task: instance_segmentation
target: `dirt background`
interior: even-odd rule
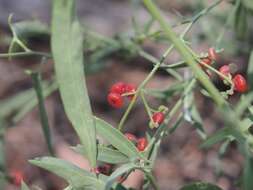
[[[161,190],[177,190],[183,185],[189,182],[202,180],[215,183],[225,190],[236,190],[236,184],[241,176],[243,158],[236,149],[236,143],[230,146],[224,157],[220,158],[217,152],[219,145],[209,150],[201,150],[199,146],[201,141],[194,128],[185,121],[173,135],[163,140],[155,166],[154,172]],[[48,155],[40,125],[38,110],[36,107],[16,124],[7,124],[5,134],[5,154],[8,171],[19,170],[24,172],[28,185],[38,186],[46,190],[58,190],[63,188],[66,184],[60,179],[49,173],[30,165],[27,160],[35,157]],[[147,75],[151,68],[151,64],[138,57],[131,59],[123,59],[113,56],[106,60],[106,68],[88,77],[87,84],[94,114],[103,118],[115,126],[126,109],[116,110],[107,106],[106,97],[109,87],[116,81],[124,81],[138,85]],[[135,13],[131,1],[121,0],[78,0],[78,13],[83,23],[98,32],[108,36],[113,36],[118,33],[129,31],[131,27],[131,17],[133,13],[137,14],[139,19],[146,18],[147,14],[144,9],[139,9]],[[88,166],[86,160],[72,151],[68,146],[78,144],[77,137],[65,116],[58,92],[46,99],[46,107],[53,136],[53,141],[57,156],[69,160],[82,167]],[[33,86],[30,79],[23,71],[28,68],[34,68],[39,60],[22,58],[9,61],[5,59],[0,59],[0,97],[1,101]],[[16,21],[34,18],[49,23],[50,15],[50,1],[38,0],[0,0],[0,32],[2,37],[11,34],[6,23],[9,13],[14,13],[14,20]],[[196,93],[198,107],[203,118],[205,131],[209,134],[222,127],[222,123],[210,101],[204,98],[200,94]],[[178,20],[178,16],[170,11],[176,10],[187,16],[192,15],[199,1],[167,0],[160,0],[159,3],[166,13],[169,22],[173,24]],[[148,118],[142,105],[138,104],[134,109],[129,118],[125,127],[126,131],[131,132],[140,137],[148,126]],[[239,65],[239,71],[245,71],[248,59],[247,48],[241,45],[238,49],[231,47],[223,55],[219,65],[232,61]],[[147,86],[154,88],[162,88],[173,83],[173,79],[160,71]],[[204,51],[213,44],[210,36],[203,40],[194,38],[193,46],[196,51]],[[214,18],[209,16],[191,32],[189,36],[198,36],[208,30],[207,22],[213,22]],[[30,42],[31,47],[48,50],[48,39],[34,39]],[[157,45],[150,43],[146,47],[158,58],[164,50],[165,45]],[[138,187],[142,182],[142,176],[138,173],[127,181],[127,185]],[[44,69],[43,78],[49,78],[53,73],[53,63],[49,62]],[[6,52],[7,44],[1,43],[0,48],[1,52]],[[172,62],[177,58],[177,54],[173,54],[166,62]],[[15,186],[8,184],[5,190],[16,190]],[[217,12],[227,8],[224,2]],[[150,99],[151,104],[158,105],[157,101]],[[227,34],[229,40],[234,40],[233,35]],[[220,84],[214,81],[218,87],[223,88]],[[205,1],[206,6],[213,1]],[[174,103],[169,101],[169,107]],[[236,101],[236,97],[230,100]],[[207,25],[207,29],[202,28]],[[241,48],[240,52],[236,51]]]

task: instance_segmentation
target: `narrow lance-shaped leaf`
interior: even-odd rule
[[[127,163],[129,164],[125,164],[118,168],[111,174],[106,183],[106,187],[105,190],[109,190],[115,180],[119,177],[125,173],[130,171],[138,167],[136,165],[132,163]]]
[[[126,155],[130,158],[136,158],[141,156],[141,155],[137,150],[133,143],[126,138],[118,129],[112,127],[111,125],[104,121],[98,118],[95,118],[96,124],[97,133],[101,136],[111,144],[115,147],[121,152]]]
[[[206,148],[210,147],[215,144],[225,139],[233,133],[231,133],[232,129],[230,127],[226,127],[224,128],[223,128],[219,130],[214,134],[206,139],[201,145],[201,148]]]
[[[251,155],[247,155],[245,160],[243,174],[243,190],[252,190],[253,188],[253,179],[252,181],[253,175],[253,159]]]
[[[51,39],[53,56],[55,63],[56,78],[59,85],[60,93],[63,103],[65,111],[68,117],[76,131],[82,143],[85,147],[85,151],[88,159],[93,167],[96,165],[96,154],[97,150],[96,147],[95,124],[93,118],[86,86],[84,78],[83,59],[83,36],[80,25],[77,20],[74,12],[75,6],[75,0],[53,0],[52,37],[52,41]]]
[[[197,183],[193,183],[185,186],[180,189],[181,190],[222,190],[221,188],[213,184],[202,182],[195,182]]]
[[[42,157],[44,158],[39,158],[34,160],[30,160],[29,162],[37,166],[47,170],[61,177],[67,181],[74,189],[82,188],[86,190],[103,190],[105,185],[104,182],[96,178],[95,174],[93,174],[74,165],[66,161],[59,159],[51,157]]]
[[[98,153],[97,160],[100,161],[113,164],[116,164],[129,162],[129,158],[125,155],[117,150],[101,145],[98,145]],[[74,147],[74,150],[82,154],[85,154],[84,149],[82,145],[77,145],[79,146]]]
[[[21,186],[21,190],[30,190],[30,189],[22,180]]]
[[[247,77],[248,81],[252,81],[253,81],[253,51],[251,51],[251,52],[248,65],[247,73]],[[253,89],[253,85],[252,82],[250,82],[249,85],[250,89]]]

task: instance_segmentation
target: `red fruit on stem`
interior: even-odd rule
[[[243,75],[237,74],[233,79],[234,86],[236,91],[240,92],[241,93],[245,92],[247,89],[247,83],[246,79],[242,76]]]
[[[124,134],[127,139],[133,142],[136,142],[137,140],[136,136],[130,133],[126,133]]]
[[[202,58],[200,63],[201,67],[202,67],[206,68],[202,65],[211,65],[212,64],[212,60],[208,58]]]
[[[140,151],[144,151],[148,144],[147,140],[145,139],[147,138],[142,138],[138,139],[137,145],[137,149]]]
[[[103,165],[98,167],[99,172],[105,175],[110,175],[112,166],[109,164],[105,164]]]
[[[153,114],[152,119],[154,123],[160,124],[164,121],[165,117],[164,113],[162,112],[157,112]]]
[[[13,183],[15,186],[20,187],[22,182],[25,178],[24,174],[23,173],[23,172],[16,170],[17,171],[12,171],[10,174],[11,178],[12,176]]]
[[[124,102],[123,103],[123,98],[120,94],[111,92],[111,93],[108,94],[107,99],[108,102],[112,107],[117,108],[121,108],[123,106]]]
[[[122,82],[118,82],[114,84],[113,84],[110,89],[110,92],[115,93],[122,95],[124,92],[125,94],[125,87],[126,85]]]
[[[208,58],[211,60],[216,61],[218,58],[218,54],[217,54],[215,49],[213,48],[209,48],[208,53]]]
[[[232,72],[230,72],[230,67],[227,65],[223,65],[223,66],[219,68],[219,72],[226,76],[230,76],[228,75]],[[223,77],[220,76],[220,77],[223,81]]]
[[[128,93],[135,93],[136,91],[136,86],[132,84],[126,84],[125,88],[125,92]],[[130,99],[131,99],[135,96],[133,95],[128,95],[127,97]]]

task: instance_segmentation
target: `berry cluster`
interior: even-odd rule
[[[125,137],[129,140],[135,144],[138,150],[138,151],[142,152],[140,151],[144,151],[148,144],[148,143],[147,139],[143,137],[138,139],[137,138],[136,136],[130,133],[125,133]]]
[[[120,108],[124,105],[124,101],[123,97],[125,96],[129,98],[131,100],[133,98],[136,91],[136,87],[132,84],[126,84],[122,82],[118,82],[118,83],[113,84],[107,97],[107,100],[110,105],[115,108]]]
[[[232,76],[232,73],[230,68],[229,65],[222,65],[224,66],[220,67],[218,72],[222,75],[224,75],[222,76],[219,76],[221,80],[223,80],[225,84],[228,84],[224,77],[222,77],[225,76],[232,81],[231,82],[231,86],[232,92],[231,94],[235,91],[242,93],[246,92],[247,90],[247,82],[245,78],[240,74],[236,74],[233,78]],[[204,66],[206,65],[210,66],[213,62],[218,60],[218,55],[214,48],[209,48],[208,52],[208,56],[202,59],[200,63],[200,65],[205,72],[210,76],[211,75],[210,71]]]

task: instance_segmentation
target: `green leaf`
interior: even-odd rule
[[[22,118],[34,108],[38,103],[38,101],[35,94],[34,95],[34,91],[32,88],[32,93],[33,93],[31,97],[29,97],[28,101],[26,98],[23,103],[21,108],[20,110],[18,106],[18,112],[13,116],[12,121],[15,123],[19,122]],[[56,82],[52,82],[51,84],[47,85],[42,85],[43,91],[43,95],[44,99],[51,95],[51,94],[57,90],[58,86]]]
[[[202,143],[200,147],[203,148],[208,148],[217,143],[225,139],[229,136],[231,135],[231,130],[233,130],[229,127],[225,127],[219,130],[213,135],[209,137]]]
[[[252,181],[253,177],[253,159],[249,154],[248,156],[247,154],[246,159],[244,163],[243,178],[243,190],[252,190],[253,188],[253,179]]]
[[[32,20],[28,21],[24,21],[18,22],[12,24],[12,28],[15,32],[19,38],[25,38],[29,37],[45,35],[49,35],[50,33],[49,27],[44,23],[41,22],[37,20]]]
[[[95,123],[93,118],[89,99],[85,81],[83,65],[83,36],[79,22],[76,20],[75,11],[75,1],[63,0],[53,0],[52,38],[51,41],[53,56],[55,63],[56,76],[59,87],[61,98],[67,115],[78,135],[82,144],[84,145],[86,154],[85,153],[93,168],[96,164],[96,155],[97,151],[96,144],[96,140]]]
[[[101,145],[98,145],[98,153],[97,160],[107,163],[116,164],[129,162],[129,158],[125,155],[117,150]],[[79,145],[73,148],[77,152],[82,153],[80,154],[85,154],[84,149],[82,145]]]
[[[18,93],[5,99],[0,102],[0,115],[3,117],[9,116],[10,114],[19,109],[19,108],[24,106],[24,104],[30,100],[35,97],[35,94],[33,89],[29,89]]]
[[[253,51],[251,51],[251,52],[248,65],[247,74],[247,80],[249,81],[253,81]],[[250,89],[252,90],[253,89],[253,85],[252,82],[249,82],[248,84]]]
[[[246,111],[244,110],[248,110],[246,109],[251,106],[251,102],[253,101],[253,93],[250,93],[246,95],[242,95],[240,99],[240,100],[236,106],[235,111],[235,112],[239,118],[240,116],[241,118],[242,114]]]
[[[215,185],[209,183],[201,182],[195,182],[197,183],[193,183],[185,186],[180,189],[181,190],[222,190],[221,188]]]
[[[42,128],[43,132],[47,145],[49,151],[52,156],[54,155],[53,145],[52,144],[51,139],[51,135],[50,131],[48,118],[47,113],[45,107],[43,93],[42,88],[42,84],[41,77],[40,73],[36,73],[38,72],[34,73],[31,73],[31,76],[34,88],[37,96],[39,108],[40,118]]]
[[[133,143],[126,138],[119,130],[113,127],[108,123],[101,119],[95,117],[96,125],[96,129],[98,134],[106,140],[112,145],[116,148],[122,153],[126,155],[130,158],[136,158],[141,157],[141,155],[136,148]]]
[[[44,158],[39,158],[34,160],[30,160],[29,162],[37,166],[47,170],[61,177],[67,181],[73,188],[83,188],[86,190],[104,190],[104,182],[96,178],[95,174],[93,174],[74,165],[66,161],[59,159],[51,157],[42,157]]]
[[[129,172],[138,167],[136,165],[132,163],[127,163],[129,164],[125,164],[118,168],[111,174],[106,183],[106,188],[104,189],[108,190],[110,189],[112,185],[117,179],[117,178],[127,172]]]
[[[25,184],[26,183],[22,181],[21,188],[21,190],[30,190],[30,188]]]
[[[243,3],[246,8],[252,11],[253,11],[253,1],[251,0],[242,0]]]
[[[247,19],[247,10],[243,5],[241,2],[242,1],[237,1],[238,3],[236,5],[234,22],[234,26],[238,39],[244,39],[246,37],[248,28]]]

